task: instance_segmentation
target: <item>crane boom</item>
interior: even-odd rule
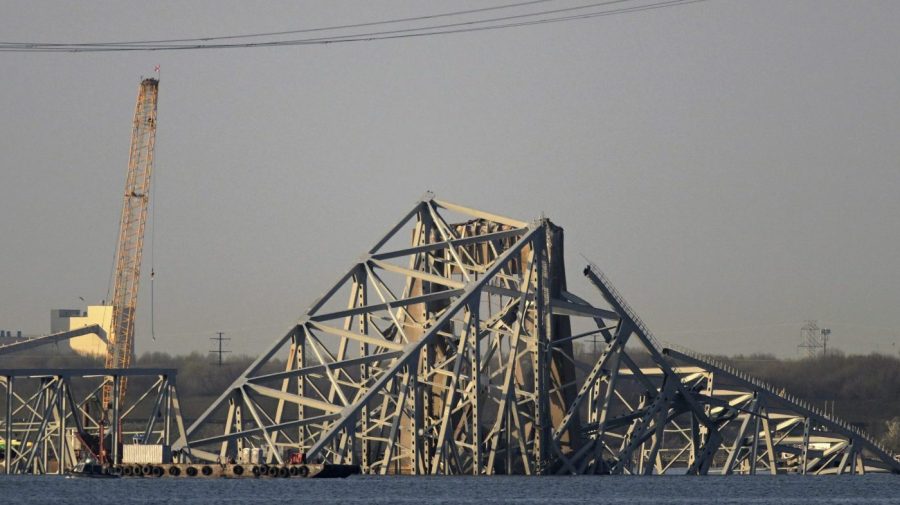
[[[135,312],[139,285],[144,233],[147,217],[150,194],[150,183],[153,165],[155,143],[158,90],[159,81],[148,77],[140,83],[133,124],[129,162],[118,239],[112,303],[113,309],[111,330],[109,334],[105,364],[106,368],[126,368],[130,366],[134,351]],[[112,400],[113,387],[110,382],[103,387],[103,408],[108,409]],[[124,382],[119,386],[120,398],[124,398],[125,386]]]

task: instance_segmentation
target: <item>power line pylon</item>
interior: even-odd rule
[[[209,339],[218,343],[217,349],[210,350],[209,353],[218,354],[217,364],[220,368],[223,364],[223,355],[231,352],[232,351],[223,350],[223,342],[231,339],[223,337],[223,332],[217,332],[217,337],[212,337]]]
[[[827,353],[827,344],[832,330],[828,328],[820,328],[815,320],[807,320],[801,330],[801,342],[797,348],[805,348],[809,357],[816,357],[820,355],[825,356]]]

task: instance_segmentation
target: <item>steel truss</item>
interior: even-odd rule
[[[3,392],[4,417],[0,430],[5,441],[3,472],[7,474],[31,474],[64,473],[77,464],[78,450],[87,451],[96,461],[119,462],[119,448],[129,435],[139,435],[145,444],[170,444],[174,428],[176,437],[185,434],[176,387],[176,371],[172,369],[145,369],[0,369],[0,388]],[[128,376],[139,383],[142,378],[151,385],[128,402],[117,394],[112,398],[111,414],[108,418],[101,407],[103,385],[110,382],[116,393]]]
[[[175,445],[194,459],[213,461],[234,457],[245,447],[265,447],[270,461],[283,462],[287,451],[301,451],[311,460],[359,465],[369,474],[614,474],[682,472],[754,473],[758,467],[779,471],[824,472],[900,471],[900,465],[864,435],[754,382],[696,356],[664,350],[596,266],[584,271],[604,301],[599,307],[567,291],[563,255],[563,231],[545,219],[526,223],[426,197],[416,205],[318,300],[283,337],[276,340],[190,427]],[[589,363],[574,352],[577,339],[601,334],[605,348]],[[569,318],[581,318],[597,328],[573,335]],[[807,434],[798,443],[795,425],[787,425],[788,415],[801,416]],[[821,451],[813,447],[825,436],[838,441]],[[747,427],[752,421],[755,436],[747,443]],[[730,391],[716,389],[726,383]]]
[[[827,414],[807,402],[733,368],[685,349],[664,349],[663,353],[674,362],[685,364],[675,371],[717,422],[720,433],[729,433],[729,442],[719,454],[721,474],[787,473],[816,474],[863,474],[867,472],[900,472],[900,463],[886,448],[875,442],[862,429]],[[684,448],[687,437],[681,435],[682,449],[676,441],[668,451],[678,454]],[[658,471],[662,465],[672,465],[676,458],[665,461],[661,457],[654,468]],[[672,432],[677,433],[679,428],[673,427]]]

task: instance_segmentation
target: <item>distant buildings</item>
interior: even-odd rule
[[[77,329],[96,324],[103,329],[102,335],[90,334],[77,337],[68,340],[68,345],[76,354],[97,357],[105,357],[107,352],[107,336],[111,330],[113,307],[106,305],[88,306],[86,313],[76,309],[51,309],[51,333],[57,333]]]
[[[0,345],[4,345],[28,339],[28,338],[32,338],[36,335],[23,334],[22,330],[8,330],[0,329]]]
[[[86,312],[79,309],[51,309],[50,314],[50,335],[78,329],[95,324],[100,326],[102,334],[89,334],[76,337],[58,343],[57,348],[66,351],[70,350],[79,355],[97,357],[105,357],[107,353],[107,337],[112,326],[113,307],[105,305],[88,306]],[[0,329],[0,346],[11,344],[46,335],[32,334],[24,334],[22,330],[12,330]]]
[[[58,333],[70,330],[70,318],[85,316],[88,314],[82,312],[80,309],[52,309],[50,319],[50,334]]]

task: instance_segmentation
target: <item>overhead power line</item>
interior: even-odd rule
[[[411,28],[321,37],[236,43],[196,44],[172,43],[149,43],[136,41],[115,43],[50,43],[0,42],[0,52],[107,52],[130,51],[161,51],[247,48],[316,45],[383,40],[462,33],[563,22],[652,10],[698,3],[707,0],[670,0],[633,4],[612,9],[559,16],[552,15],[631,2],[633,0],[610,0],[584,5],[537,12]],[[267,34],[247,34],[233,36],[217,37],[216,40],[243,37],[261,37]],[[283,33],[294,33],[329,30],[335,28],[312,28]],[[399,19],[361,24],[366,26],[391,23]],[[448,14],[421,17],[426,18],[453,15]],[[185,40],[204,40],[200,39],[180,39]]]
[[[278,36],[356,28],[418,21],[466,15],[528,6],[541,3],[553,2],[558,0],[532,0],[482,8],[410,17],[359,23],[291,30],[233,35],[190,38],[134,41],[113,41],[85,43],[78,43],[78,45],[88,46],[154,44],[184,43],[191,42],[204,42],[273,36]]]

